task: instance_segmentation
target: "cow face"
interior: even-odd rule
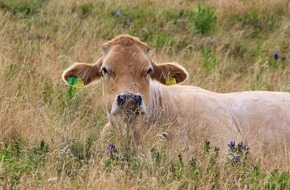
[[[126,35],[121,35],[106,43],[102,47],[104,54],[95,64],[76,63],[64,71],[63,76],[63,80],[67,82],[70,76],[75,76],[84,82],[84,85],[88,85],[93,81],[103,78],[105,100],[108,114],[111,115],[132,115],[136,116],[146,113],[146,107],[148,106],[150,97],[150,84],[151,80],[156,80],[165,85],[166,81],[173,78],[178,83],[182,82],[187,79],[188,75],[184,68],[177,64],[173,63],[157,64],[152,61],[148,55],[149,47],[137,38]]]

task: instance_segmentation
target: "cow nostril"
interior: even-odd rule
[[[134,95],[134,100],[137,106],[140,106],[142,102],[142,97],[139,95]]]
[[[118,95],[117,98],[117,102],[118,106],[121,106],[125,104],[126,100],[126,95]]]

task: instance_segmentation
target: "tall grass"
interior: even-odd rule
[[[0,188],[5,189],[192,189],[290,189],[290,166],[289,147],[271,146],[283,155],[274,157],[257,152],[251,152],[245,157],[243,151],[229,148],[229,157],[226,162],[216,146],[207,141],[201,131],[188,135],[189,143],[170,141],[160,127],[144,134],[144,143],[140,146],[134,147],[127,143],[128,137],[118,134],[103,142],[99,140],[100,132],[107,121],[102,94],[102,85],[93,85],[83,89],[76,89],[71,96],[68,88],[61,80],[61,72],[75,61],[94,62],[101,55],[100,44],[119,34],[127,33],[136,36],[151,46],[151,55],[156,62],[177,61],[189,70],[190,78],[185,84],[195,85],[217,92],[226,92],[248,90],[290,91],[290,3],[286,0],[232,1],[228,0],[212,1],[134,1],[68,0],[64,1],[48,0],[0,0]]]

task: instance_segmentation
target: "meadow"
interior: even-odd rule
[[[146,141],[142,146],[132,147],[127,142],[127,137],[117,134],[105,142],[100,142],[100,133],[107,120],[102,91],[102,83],[83,88],[75,89],[64,84],[61,78],[62,71],[74,62],[83,62],[94,63],[101,55],[101,44],[120,34],[129,34],[138,37],[151,47],[150,55],[157,62],[177,61],[189,71],[190,77],[185,84],[198,86],[216,92],[228,92],[249,90],[290,91],[290,0],[196,0],[182,0],[178,1],[162,0],[114,0],[110,1],[100,0],[0,0],[0,189],[271,189],[290,189],[290,147],[275,145],[272,149],[281,149],[283,158],[269,158],[264,153],[248,151],[240,142],[229,142],[228,159],[224,162],[219,154],[219,148],[197,133],[189,137],[192,143],[188,146],[178,146],[178,142],[170,142],[161,131],[152,131],[146,134]]]

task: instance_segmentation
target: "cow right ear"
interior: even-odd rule
[[[151,76],[154,79],[158,81],[163,84],[169,85],[181,83],[187,80],[188,76],[188,74],[186,70],[182,66],[178,64],[173,62],[169,63],[156,64],[154,61],[151,61],[152,66],[153,68],[153,72]]]
[[[68,80],[69,80],[70,77],[75,77],[79,79],[80,80],[82,80],[85,86],[90,84],[92,82],[99,79],[102,75],[100,68],[101,68],[102,62],[100,58],[95,64],[81,63],[75,63],[64,71],[62,75],[62,79],[66,82],[65,83],[69,84]]]

